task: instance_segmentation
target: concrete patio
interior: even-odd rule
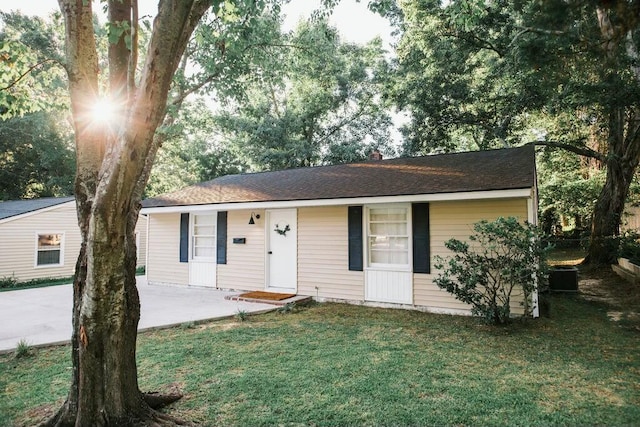
[[[31,346],[42,346],[69,342],[71,336],[72,286],[68,285],[55,286],[4,292],[0,292],[0,353],[12,352],[22,340]],[[174,326],[190,322],[196,322],[233,316],[240,311],[253,314],[274,310],[278,307],[272,304],[230,300],[225,298],[239,293],[235,292],[204,288],[148,285],[144,276],[138,276],[138,286],[141,302],[141,318],[139,324],[139,331],[150,329]]]

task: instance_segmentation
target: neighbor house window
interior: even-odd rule
[[[409,211],[408,206],[394,206],[392,207],[371,207],[367,209],[368,215],[367,225],[368,227],[368,265],[372,267],[409,267]]]
[[[62,265],[62,251],[63,233],[58,233],[54,234],[37,234],[37,251],[36,266],[47,266]]]
[[[216,214],[193,214],[192,253],[194,258],[214,258],[216,254]]]

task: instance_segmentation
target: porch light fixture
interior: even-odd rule
[[[252,211],[250,219],[248,223],[250,225],[254,225],[255,223],[255,219],[260,219],[260,215],[253,212]]]

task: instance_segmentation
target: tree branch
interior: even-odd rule
[[[503,52],[490,42],[479,37],[473,34],[468,33],[454,32],[445,32],[444,36],[454,37],[472,43],[476,46],[481,48],[493,51],[500,57],[504,57]]]
[[[567,34],[567,32],[566,31],[558,30],[552,30],[532,27],[520,26],[516,26],[514,27],[523,30],[523,32],[532,32],[541,34],[552,35],[558,35],[558,36]]]
[[[25,77],[34,70],[42,65],[43,65],[48,62],[52,62],[56,63],[60,65],[64,68],[64,64],[63,64],[59,61],[55,59],[49,58],[51,59],[46,59],[35,64],[22,74],[16,79],[7,86],[5,87],[0,88],[0,91],[7,90],[11,88],[17,84]]]
[[[575,146],[570,144],[553,141],[533,141],[524,145],[548,146],[561,149],[575,153],[582,156],[596,159],[602,162],[606,162],[606,156],[599,152],[589,148],[585,146]]]
[[[186,97],[194,93],[221,76],[222,72],[217,70],[215,73],[212,73],[203,78],[200,82],[196,83],[189,87],[180,90],[180,94],[169,101],[169,105],[174,106],[183,102]],[[253,48],[278,47],[282,47],[302,49],[307,49],[306,46],[291,44],[278,44],[256,43],[247,46],[242,50],[242,54]]]
[[[326,132],[320,136],[316,143],[321,144],[331,136],[347,125],[353,122],[360,117],[364,115],[366,111],[366,107],[370,106],[371,97],[364,102],[364,105],[359,106],[359,108],[352,116],[348,117],[341,121]]]
[[[529,30],[531,29],[523,29],[517,33],[513,38],[507,47],[506,50],[509,50],[521,36],[531,31]]]

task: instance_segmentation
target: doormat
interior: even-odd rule
[[[256,299],[267,300],[271,300],[278,301],[290,298],[295,296],[295,294],[275,293],[271,292],[259,291],[255,291],[251,292],[244,293],[239,295],[238,298]]]

